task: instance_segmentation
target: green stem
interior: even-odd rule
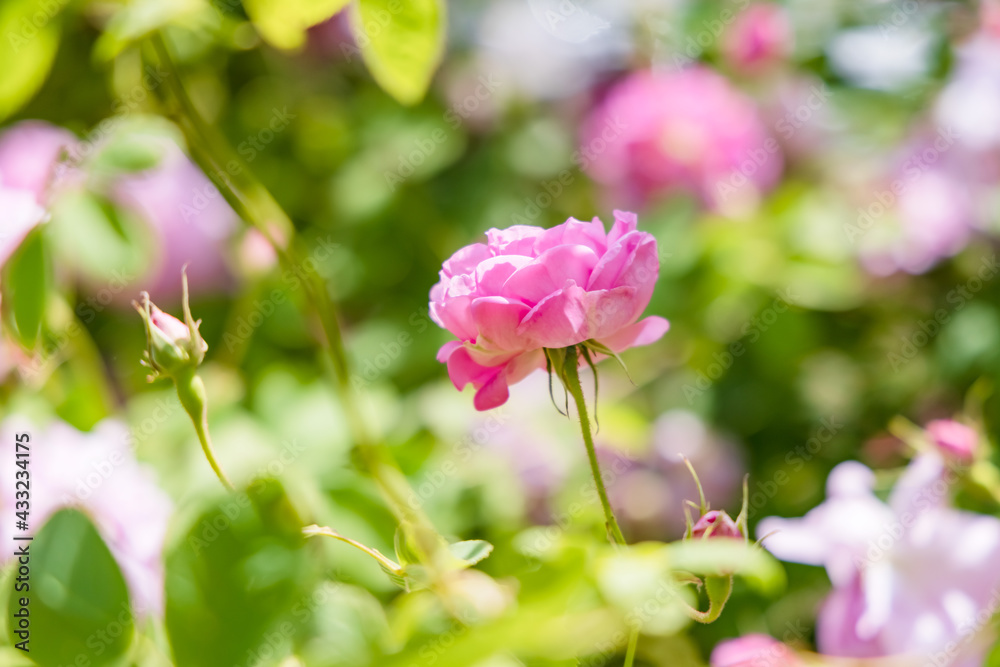
[[[639,633],[635,628],[630,633],[624,664],[624,667],[632,667],[634,660],[638,641]]]
[[[235,487],[223,471],[215,456],[208,427],[207,412],[207,398],[204,384],[200,377],[192,370],[175,378],[175,384],[180,402],[191,419],[206,458],[215,473],[225,488],[230,491],[236,491]]]
[[[590,422],[583,392],[579,377],[577,351],[575,346],[567,348],[564,372],[564,381],[568,390],[573,398],[579,414],[582,434],[588,457],[592,474],[605,515],[607,531],[614,542],[620,545],[626,545],[626,541],[615,517],[603,482],[591,431]]]
[[[248,166],[229,146],[227,141],[203,119],[187,93],[179,71],[161,34],[155,32],[151,39],[157,58],[168,74],[169,86],[179,108],[177,115],[178,124],[187,136],[194,159],[207,174],[227,173],[233,177],[214,179],[222,195],[244,221],[262,233],[276,250],[282,267],[300,274],[294,243],[294,225],[264,186],[252,176]],[[377,441],[358,407],[356,391],[350,381],[350,369],[336,310],[321,279],[315,274],[301,276],[307,300],[323,330],[324,344],[334,367],[332,378],[341,398],[351,434],[360,457],[397,519],[414,524],[416,549],[430,560],[444,560],[447,554],[439,558],[442,540],[421,510],[412,507],[407,500],[410,496],[408,483],[386,447]],[[239,165],[238,169],[223,169],[231,164]],[[275,238],[275,226],[282,238]]]

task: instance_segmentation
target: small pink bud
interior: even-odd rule
[[[761,634],[750,634],[738,638],[724,641],[719,643],[712,652],[710,659],[710,667],[798,667],[803,663],[794,652],[786,645],[769,636]]]
[[[757,68],[783,59],[791,52],[792,32],[789,20],[783,8],[775,4],[761,3],[749,7],[739,14],[730,28],[724,36],[722,47],[726,60],[735,67],[743,69]]]
[[[698,521],[692,527],[692,538],[697,539],[712,537],[723,537],[738,538],[742,539],[743,535],[735,521],[724,511],[714,510],[710,510],[700,517]]]
[[[182,277],[184,321],[165,313],[150,301],[148,293],[143,291],[141,303],[132,302],[145,324],[147,339],[147,348],[142,361],[157,374],[177,378],[196,369],[203,361],[208,347],[198,329],[200,321],[194,321],[190,311],[186,273]]]
[[[968,426],[953,420],[935,420],[928,423],[925,428],[927,434],[931,441],[943,454],[959,461],[970,462],[974,457],[978,447],[979,435],[975,430]]]

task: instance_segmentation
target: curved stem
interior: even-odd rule
[[[215,473],[225,488],[230,491],[236,491],[235,487],[223,471],[215,456],[208,427],[206,394],[203,382],[198,375],[192,371],[175,379],[175,384],[180,402],[191,419],[206,458]]]
[[[244,221],[262,233],[275,249],[282,267],[293,272],[301,278],[307,302],[319,321],[323,334],[322,342],[332,362],[332,378],[341,399],[353,441],[360,457],[397,519],[413,525],[415,547],[430,566],[433,561],[446,561],[448,556],[442,549],[443,540],[422,511],[408,500],[412,495],[408,482],[389,451],[375,436],[360,408],[356,390],[350,383],[350,369],[337,312],[321,278],[315,274],[304,275],[300,268],[302,259],[294,241],[295,228],[288,216],[263,185],[252,176],[249,168],[217,130],[203,119],[187,93],[179,70],[162,35],[154,33],[150,39],[157,58],[169,74],[167,79],[177,106],[177,122],[187,137],[192,156],[207,175],[227,173],[233,176],[214,179],[222,195]],[[239,165],[239,169],[222,169],[231,164]]]
[[[614,542],[620,545],[626,545],[626,541],[614,515],[602,478],[591,431],[590,422],[579,376],[577,351],[575,346],[567,349],[564,373],[564,380],[568,391],[572,395],[579,414],[582,434],[588,457],[592,474],[605,515],[607,531]]]

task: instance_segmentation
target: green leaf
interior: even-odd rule
[[[0,283],[3,293],[3,306],[9,322],[13,324],[19,341],[23,347],[30,349],[34,347],[40,333],[50,284],[50,268],[41,227],[31,231],[5,266],[4,277]]]
[[[133,0],[115,12],[95,45],[94,54],[97,59],[104,62],[109,61],[121,53],[124,49],[156,31],[171,25],[179,26],[194,30],[209,29],[219,26],[221,14],[205,0],[172,0],[168,3],[161,0]]]
[[[31,622],[30,657],[42,667],[83,664],[77,661],[82,655],[90,665],[106,665],[115,662],[129,647],[133,634],[133,618],[125,582],[117,564],[95,528],[83,514],[74,510],[62,510],[51,517],[29,545],[31,578],[28,596]],[[17,642],[15,619],[12,615],[19,607],[16,593],[10,598],[7,616],[11,634]]]
[[[445,8],[441,0],[359,0],[357,13],[354,17],[354,31],[364,60],[377,83],[400,103],[410,105],[417,103],[423,98],[444,52]]]
[[[468,540],[450,544],[449,549],[454,556],[470,567],[487,558],[493,550],[493,545],[487,541],[481,540]]]
[[[346,6],[349,0],[244,0],[243,5],[254,24],[264,39],[274,46],[284,49],[298,49],[305,43],[305,30],[330,18]]]
[[[167,558],[166,569],[167,594],[166,625],[176,664],[180,667],[214,667],[252,662],[252,654],[264,645],[265,636],[276,637],[272,651],[281,651],[281,641],[288,642],[301,620],[290,614],[294,606],[307,598],[308,575],[311,571],[305,552],[298,518],[291,509],[283,489],[275,482],[255,482],[253,489],[262,486],[260,491],[233,494],[197,519],[185,538]]]
[[[51,69],[59,45],[60,29],[58,15],[65,3],[57,2],[46,4],[30,0],[8,0],[0,4],[0,34],[2,41],[0,48],[0,71],[4,72],[0,80],[0,121],[10,116],[33,97],[46,80]]]
[[[128,211],[95,194],[80,191],[67,193],[58,199],[52,208],[52,218],[49,224],[50,236],[57,257],[93,280],[120,289],[146,273],[150,261],[153,239],[149,230]]]

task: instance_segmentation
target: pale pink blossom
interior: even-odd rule
[[[15,416],[6,420],[0,430],[2,435],[0,469],[3,475],[0,505],[11,519],[0,524],[0,536],[6,544],[12,544],[15,494],[13,486],[15,433],[30,433],[30,463],[31,479],[30,534],[36,534],[50,516],[62,508],[74,508],[86,514],[94,524],[119,566],[128,585],[133,609],[137,615],[162,613],[164,598],[164,578],[162,551],[173,506],[168,496],[158,487],[152,470],[135,460],[131,451],[134,441],[124,423],[111,419],[100,422],[89,432],[81,432],[59,420],[41,429],[21,417]],[[4,550],[4,561],[12,555]]]
[[[977,619],[996,610],[1000,596],[1000,519],[948,507],[949,474],[940,455],[926,454],[916,458],[896,484],[886,503],[873,494],[875,474],[860,463],[848,461],[833,470],[827,483],[827,500],[800,519],[763,519],[757,531],[767,549],[781,559],[826,567],[833,589],[818,614],[817,641],[820,652],[833,656],[870,657],[934,654],[945,650],[952,641],[957,648],[951,657],[964,664],[978,664],[989,632]]]

